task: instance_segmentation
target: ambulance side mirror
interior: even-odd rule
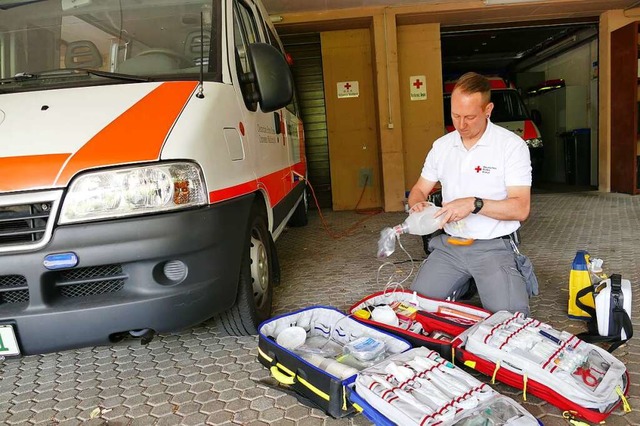
[[[257,92],[257,100],[260,104],[260,109],[264,112],[271,112],[284,107],[290,103],[293,96],[294,88],[293,77],[289,66],[281,52],[272,46],[266,43],[253,43],[248,46],[248,54],[253,72],[253,79]]]

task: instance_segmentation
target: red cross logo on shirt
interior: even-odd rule
[[[415,79],[417,80],[413,83],[413,87],[414,85],[417,89],[421,89],[420,88],[424,83],[419,80],[421,79]]]
[[[483,169],[479,166],[478,166],[474,169],[477,173],[481,173],[479,172]]]
[[[344,86],[347,91],[350,90],[351,86],[352,87],[350,83],[348,81]]]

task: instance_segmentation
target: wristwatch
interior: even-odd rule
[[[483,208],[484,204],[483,199],[476,197],[475,198],[474,205],[474,209],[472,212],[472,214],[477,214]]]

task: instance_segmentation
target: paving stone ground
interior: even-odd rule
[[[95,347],[9,360],[0,365],[0,425],[190,425],[213,424],[268,425],[370,425],[362,415],[346,419],[332,419],[319,410],[302,405],[296,398],[274,387],[267,369],[257,362],[257,337],[220,337],[210,322],[178,334],[160,336],[144,347],[137,341],[127,341],[108,347]],[[620,273],[634,284],[634,326],[640,333],[640,321],[637,316],[640,295],[640,197],[593,192],[533,194],[531,218],[522,226],[522,251],[532,258],[540,284],[540,295],[531,300],[532,316],[556,327],[576,333],[585,330],[583,322],[567,319],[568,277],[575,250],[586,249],[595,257],[603,258],[606,273]],[[404,218],[403,213],[384,213],[373,215],[323,210],[324,218],[335,239],[324,229],[318,212],[310,212],[308,227],[286,229],[277,242],[283,281],[274,294],[274,314],[281,314],[312,305],[329,305],[346,312],[353,302],[383,288],[391,268],[399,280],[412,274],[412,265],[399,248],[391,258],[397,265],[384,267],[378,280],[378,270],[382,263],[375,258],[378,235],[382,228],[400,223]],[[631,379],[629,402],[638,410],[624,415],[620,409],[607,419],[607,425],[640,425],[640,340],[636,337],[615,352],[627,366]],[[521,392],[499,384],[496,389],[520,402],[546,425],[568,425],[557,408],[533,396],[523,402]],[[413,274],[424,256],[419,237],[403,236],[402,241],[407,252],[416,259]]]

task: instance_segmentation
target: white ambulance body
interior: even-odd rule
[[[0,355],[43,353],[81,346],[105,344],[131,334],[148,340],[153,334],[182,330],[215,316],[216,327],[229,334],[254,334],[259,323],[271,315],[272,286],[278,281],[279,271],[274,241],[287,223],[306,225],[305,162],[302,126],[296,115],[291,74],[267,13],[255,0],[11,0],[0,3]]]

